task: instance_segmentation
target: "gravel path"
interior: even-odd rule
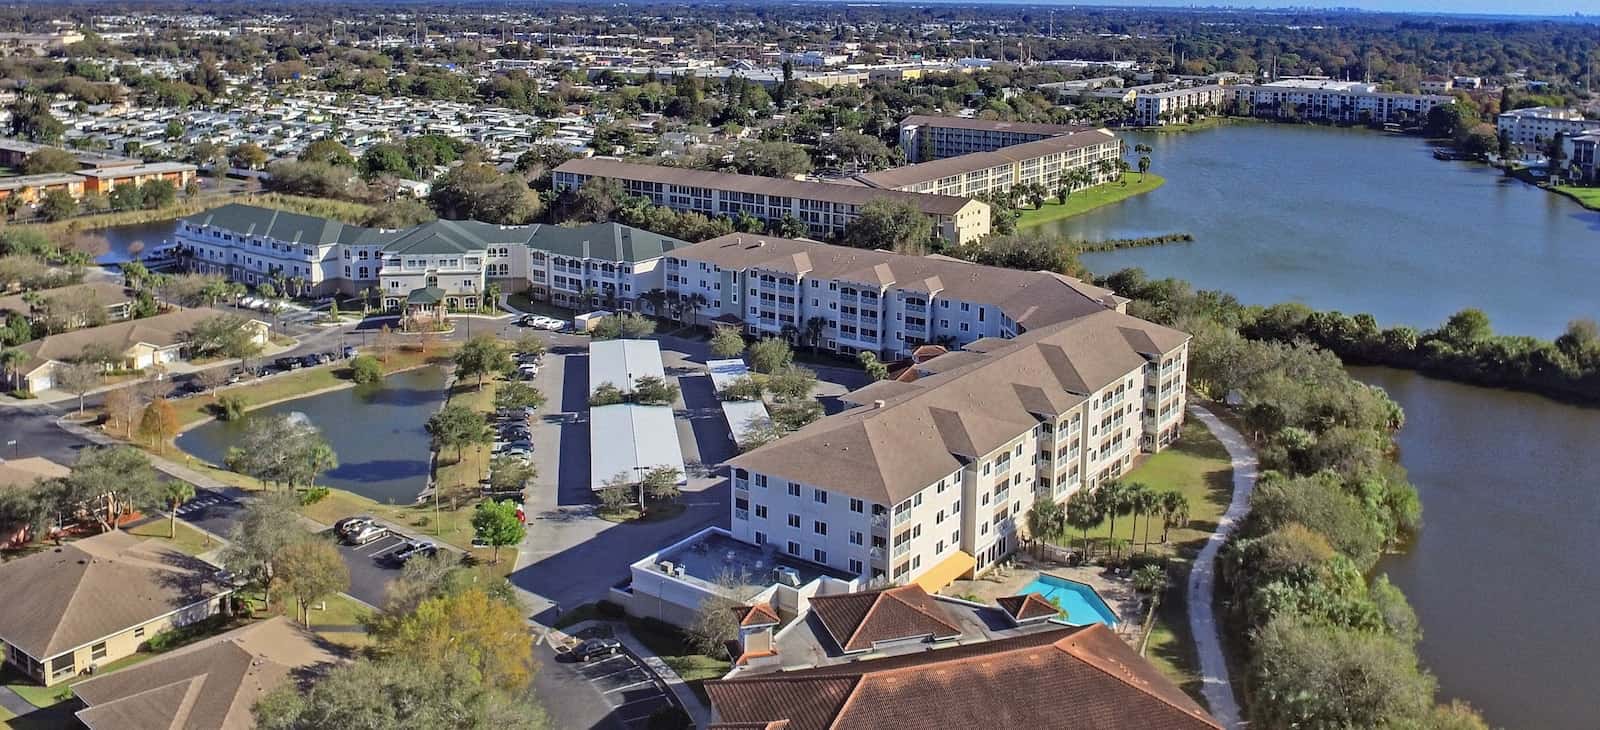
[[[1228,508],[1219,521],[1217,530],[1208,539],[1191,570],[1187,596],[1191,628],[1199,657],[1203,694],[1211,713],[1223,726],[1233,730],[1241,727],[1241,713],[1231,686],[1227,662],[1223,653],[1218,623],[1213,608],[1216,560],[1219,551],[1249,511],[1250,497],[1256,482],[1258,463],[1255,453],[1244,437],[1233,428],[1202,407],[1190,404],[1189,412],[1197,418],[1222,442],[1230,457],[1233,473],[1233,495]]]

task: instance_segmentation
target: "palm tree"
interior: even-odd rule
[[[1036,542],[1052,543],[1060,539],[1066,528],[1066,515],[1061,505],[1050,498],[1037,499],[1027,515],[1027,523],[1029,535]]]
[[[793,344],[799,344],[801,331],[799,327],[792,323],[785,323],[780,329],[780,336],[785,342]]]
[[[1147,552],[1148,545],[1150,540],[1150,520],[1153,515],[1160,510],[1162,495],[1142,484],[1136,484],[1133,493],[1136,512],[1143,515],[1145,524],[1144,540],[1141,544],[1141,552]]]
[[[1169,585],[1169,577],[1165,568],[1159,565],[1151,564],[1141,567],[1133,573],[1133,583],[1135,591],[1149,595],[1151,603],[1148,614],[1144,623],[1144,628],[1139,647],[1139,653],[1143,657],[1154,624],[1153,619],[1162,594]]]
[[[700,310],[709,304],[705,295],[698,293],[694,293],[686,298],[686,307],[689,318],[688,323],[692,325],[698,323]]]
[[[1169,540],[1169,531],[1174,527],[1186,527],[1190,520],[1190,503],[1187,497],[1181,492],[1174,490],[1161,493],[1160,497],[1161,501],[1160,506],[1162,514],[1163,533],[1162,544],[1167,544]]]
[[[1148,171],[1151,165],[1151,158],[1147,155],[1141,155],[1138,160],[1138,170],[1141,176],[1140,180],[1143,182]]]
[[[1099,525],[1103,519],[1104,514],[1094,493],[1084,490],[1080,490],[1069,497],[1066,504],[1064,517],[1067,524],[1082,531],[1084,550],[1086,555],[1091,553],[1087,531]]]
[[[667,312],[666,304],[670,295],[664,290],[659,288],[655,288],[643,293],[640,297],[641,300],[649,305],[652,314],[658,317],[664,317]]]
[[[180,480],[171,480],[164,485],[164,495],[169,506],[169,539],[176,539],[176,517],[179,506],[194,498],[196,493],[193,485]]]
[[[1115,531],[1117,516],[1128,514],[1131,508],[1127,486],[1119,482],[1113,481],[1102,485],[1095,491],[1101,510],[1109,520],[1109,539],[1114,546],[1116,538]]]
[[[15,377],[15,371],[22,363],[27,361],[31,356],[19,349],[11,349],[0,350],[0,371],[5,374],[8,383]]]
[[[818,349],[822,338],[825,333],[826,326],[828,320],[824,317],[819,315],[810,317],[805,321],[804,326],[805,335],[813,350]]]

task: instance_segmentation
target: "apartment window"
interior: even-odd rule
[[[864,504],[862,500],[857,498],[850,498],[850,511],[857,513],[864,513]]]
[[[107,645],[104,641],[91,646],[91,658],[94,660],[104,659],[107,655]]]
[[[863,565],[860,560],[853,558],[849,560],[849,571],[856,574],[860,574],[863,570]]]
[[[786,547],[788,554],[798,557],[801,553],[801,547],[799,543],[795,541],[788,541]]]
[[[936,543],[935,550],[935,554],[942,554],[945,550],[946,544],[942,539]]]
[[[913,570],[920,568],[920,555],[913,555],[910,565]]]
[[[753,480],[758,487],[765,488],[768,486],[767,477],[761,474],[755,474]]]
[[[941,510],[936,513],[935,520],[935,524],[941,524],[945,517],[945,511]]]
[[[801,519],[799,515],[791,513],[788,515],[787,522],[789,527],[797,529],[801,527]]]
[[[826,552],[820,549],[813,549],[813,561],[820,564],[827,564],[827,556]]]
[[[947,480],[941,479],[936,486],[936,494],[942,494],[946,490],[947,486]]]
[[[145,628],[141,626],[134,629],[133,636],[136,638],[141,638],[145,636]]]
[[[851,545],[863,545],[863,534],[859,531],[852,530],[849,534],[849,541]]]
[[[791,482],[788,486],[788,492],[790,496],[796,497],[800,496],[800,485]]]
[[[828,495],[826,491],[821,489],[813,489],[813,498],[816,503],[826,504],[828,500]]]
[[[759,546],[767,543],[767,537],[765,533],[761,531],[754,531],[754,544]]]
[[[822,521],[814,521],[813,528],[814,533],[818,535],[827,535],[828,529],[827,523]]]
[[[754,506],[755,516],[761,519],[766,519],[768,515],[768,508],[764,505],[758,504]]]

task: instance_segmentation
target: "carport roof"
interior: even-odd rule
[[[618,404],[592,408],[590,414],[591,489],[598,490],[619,474],[625,474],[630,482],[636,483],[645,471],[662,466],[676,468],[681,476],[684,466],[672,408],[664,406],[647,406],[631,404]]]

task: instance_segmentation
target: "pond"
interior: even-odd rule
[[[96,262],[102,264],[119,264],[134,258],[133,251],[152,251],[172,239],[176,220],[165,220],[97,229],[89,233],[105,239],[109,249],[97,257]]]
[[[1554,338],[1574,317],[1600,317],[1600,287],[1593,286],[1593,273],[1600,269],[1600,214],[1474,163],[1437,161],[1423,139],[1365,131],[1291,125],[1241,124],[1188,133],[1132,133],[1123,135],[1126,145],[1151,144],[1153,168],[1168,182],[1153,192],[1038,228],[1090,241],[1189,232],[1195,242],[1082,255],[1083,264],[1100,275],[1134,265],[1157,277],[1176,276],[1201,288],[1225,290],[1251,305],[1301,301],[1315,308],[1373,314],[1382,326],[1401,324],[1430,329],[1464,307],[1485,309],[1498,332]]]
[[[391,375],[381,383],[354,387],[290,401],[253,411],[239,421],[213,421],[181,434],[176,445],[199,458],[219,464],[253,418],[295,413],[320,429],[338,456],[339,466],[325,474],[317,483],[357,493],[383,503],[408,504],[426,487],[431,442],[423,426],[445,399],[446,376],[442,368],[428,367]]]

